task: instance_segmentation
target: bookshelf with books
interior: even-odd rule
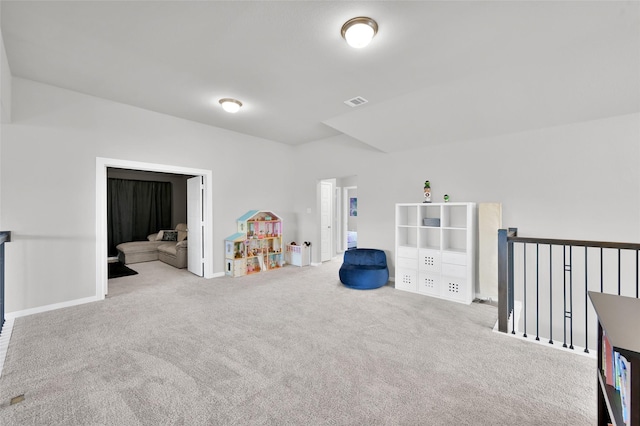
[[[598,316],[597,370],[598,392],[598,425],[635,426],[640,426],[640,334],[637,330],[637,326],[640,322],[640,299],[594,292],[589,292],[589,296]]]

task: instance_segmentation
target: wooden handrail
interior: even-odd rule
[[[557,239],[546,238],[524,237],[513,235],[509,235],[507,238],[508,242],[533,243],[555,245],[577,246],[586,247],[620,249],[625,249],[640,250],[640,243],[611,242],[593,241],[579,240]]]
[[[11,241],[11,232],[9,231],[0,231],[0,244]]]

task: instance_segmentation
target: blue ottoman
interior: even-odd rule
[[[339,271],[340,280],[345,286],[355,289],[373,289],[378,288],[386,284],[389,279],[389,272],[384,251],[377,249],[358,248],[349,250],[344,253],[344,259]]]

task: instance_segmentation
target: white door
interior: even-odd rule
[[[331,227],[332,221],[332,186],[331,182],[321,181],[320,198],[320,212],[321,234],[321,260],[322,262],[331,260],[332,256],[332,231]]]
[[[187,207],[188,245],[188,271],[198,276],[204,276],[204,271],[203,245],[204,241],[204,210],[203,195],[204,189],[203,180],[203,176],[197,176],[187,180]]]

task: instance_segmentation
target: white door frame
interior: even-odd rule
[[[213,278],[213,239],[211,230],[213,225],[212,186],[212,170],[207,170],[125,160],[96,157],[96,300],[103,300],[108,292],[108,284],[107,261],[108,256],[107,237],[107,168],[118,168],[199,176],[204,176],[204,189],[206,198],[204,224],[204,278]]]

